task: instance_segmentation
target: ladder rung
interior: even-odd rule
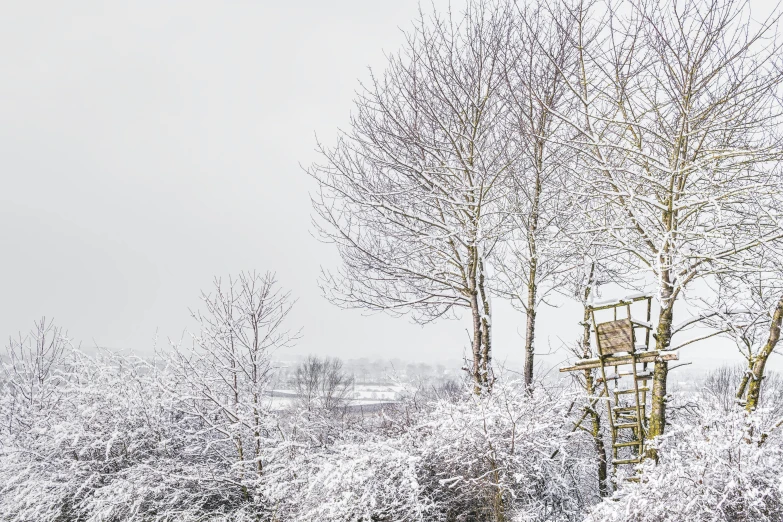
[[[614,407],[613,410],[616,414],[627,412],[631,412],[636,413],[637,409],[634,405],[629,407]],[[640,405],[639,409],[640,411],[644,411],[644,407]]]
[[[614,427],[616,429],[638,428],[638,424],[635,422],[631,423],[621,424],[615,424]]]
[[[625,390],[612,390],[614,394],[618,395],[623,394],[636,393],[637,390],[633,389],[629,389]],[[638,392],[649,391],[649,388],[645,387],[640,387],[639,389],[638,387]]]
[[[619,448],[635,446],[639,446],[643,445],[643,441],[636,441],[624,442],[612,444],[614,448]]]
[[[633,372],[621,372],[617,374],[611,374],[606,377],[606,381],[616,381],[623,377],[629,377],[634,375]],[[649,372],[638,372],[636,378],[637,381],[646,380],[652,378],[652,374]]]
[[[608,374],[606,378],[607,381],[616,380],[623,377],[633,376],[635,374],[631,371],[620,371],[622,372]],[[652,373],[648,371],[640,371],[636,374],[638,379],[648,379],[652,377]]]
[[[628,477],[624,478],[624,481],[631,482],[640,482],[640,477]]]
[[[641,459],[642,458],[638,457],[633,459],[629,459],[613,460],[612,463],[614,465],[633,464],[637,464],[641,462]]]

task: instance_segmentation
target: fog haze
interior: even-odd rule
[[[322,298],[316,283],[321,267],[336,266],[335,250],[311,237],[309,191],[315,188],[300,166],[315,160],[316,136],[329,144],[337,127],[346,126],[357,82],[367,77],[367,66],[382,71],[385,52],[394,52],[404,39],[401,31],[418,12],[415,0],[392,2],[196,2],[68,3],[17,2],[6,6],[0,24],[0,101],[0,222],[2,290],[0,333],[6,336],[27,328],[40,316],[54,317],[78,343],[151,352],[156,332],[160,343],[179,338],[189,325],[188,308],[198,307],[199,289],[209,289],[212,278],[245,270],[276,271],[281,284],[299,300],[291,317],[291,327],[304,326],[303,338],[291,353],[456,362],[468,345],[467,324],[445,321],[423,327],[402,319],[337,309]],[[523,316],[504,303],[495,302],[495,360],[521,362]],[[579,306],[570,304],[542,311],[540,330],[554,349],[578,336]],[[694,348],[682,357],[713,366],[728,358],[740,362],[730,345],[716,343],[720,349]],[[561,351],[541,360],[548,366],[566,358]]]

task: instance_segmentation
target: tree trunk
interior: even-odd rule
[[[761,351],[752,361],[752,371],[749,377],[746,407],[748,412],[755,410],[760,401],[762,381],[764,377],[764,372],[767,361],[780,339],[781,323],[783,319],[783,297],[781,297],[774,311],[770,327],[768,339]]]
[[[602,497],[606,497],[611,494],[608,483],[607,459],[606,452],[601,425],[600,413],[592,407],[589,411],[591,418],[591,435],[592,435],[597,456],[597,471],[599,494]],[[585,371],[585,385],[588,397],[592,397],[596,396],[593,374],[592,370],[589,369]]]
[[[493,476],[495,485],[493,488],[494,490],[492,496],[492,506],[494,518],[494,522],[506,522],[505,511],[505,504],[503,498],[503,491],[498,484],[500,484],[500,476],[497,464],[494,460],[492,460]]]
[[[601,425],[600,412],[594,408],[587,411],[591,417],[591,428],[590,432],[593,438],[597,459],[597,472],[599,496],[603,498],[611,494],[608,481],[607,458]],[[586,305],[583,314],[583,335],[581,343],[582,351],[582,358],[587,359],[591,357],[590,314]],[[584,370],[585,380],[585,387],[588,397],[596,397],[595,383],[592,369]],[[591,293],[595,269],[595,265],[593,262],[584,292],[584,302],[587,303]]]
[[[535,302],[537,289],[535,284],[536,270],[536,260],[531,258],[529,274],[530,278],[528,283],[527,302],[525,350],[524,375],[524,383],[528,393],[532,393],[534,356],[534,345],[535,333],[536,311]]]
[[[476,394],[482,393],[484,386],[484,381],[482,373],[482,333],[481,314],[478,301],[478,291],[474,290],[470,298],[472,321],[473,330],[472,337],[472,352],[473,362],[472,375],[474,382],[474,390]]]
[[[482,341],[481,354],[482,363],[481,368],[484,380],[484,385],[487,389],[491,388],[493,380],[491,369],[491,312],[490,297],[485,288],[485,269],[483,259],[479,259],[479,273],[478,282],[479,296],[481,300],[480,306],[481,314],[481,337]]]
[[[490,389],[492,384],[491,379],[491,316],[490,297],[485,288],[484,263],[480,257],[478,248],[473,247],[470,252],[471,262],[469,273],[469,297],[472,320],[472,350],[473,366],[471,371],[474,382],[474,393],[480,394]]]
[[[526,320],[524,382],[527,392],[532,394],[534,355],[537,287],[537,271],[538,265],[536,236],[539,222],[540,202],[542,188],[541,173],[543,166],[543,160],[544,144],[537,141],[535,150],[536,158],[536,175],[533,196],[528,225],[527,236],[530,260],[528,270]]]
[[[652,399],[650,419],[646,438],[651,439],[663,434],[666,426],[666,406],[668,365],[668,361],[657,361],[654,366],[653,376]],[[673,310],[674,303],[670,295],[662,295],[661,308],[659,315],[659,321],[656,333],[656,350],[661,351],[668,349],[671,342]],[[650,450],[647,455],[657,460],[657,454],[656,450]]]
[[[744,373],[737,391],[735,395],[736,399],[741,400],[745,397],[748,381],[749,383],[750,374],[753,369],[753,360],[751,359],[749,363],[749,369]]]

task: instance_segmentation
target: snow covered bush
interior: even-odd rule
[[[395,520],[416,521],[431,520],[432,501],[424,495],[418,481],[419,457],[406,449],[404,440],[381,439],[376,441],[336,444],[332,447],[296,452],[295,458],[275,460],[271,466],[259,492],[272,503],[278,520],[335,522],[357,520]]]
[[[263,388],[237,388],[245,394],[235,407],[230,394],[206,395],[226,367],[191,367],[185,378],[186,366],[166,367],[112,353],[91,357],[71,348],[64,351],[56,392],[59,398],[37,414],[24,417],[25,429],[4,430],[0,436],[0,521],[224,521],[263,520],[286,521],[420,521],[577,520],[595,496],[585,492],[591,454],[569,429],[568,397],[539,392],[530,398],[520,383],[498,380],[491,394],[476,395],[468,384],[462,392],[432,396],[368,414],[301,411],[271,412],[261,402],[257,411],[247,407]],[[0,402],[7,406],[12,396],[7,385],[0,393]],[[240,458],[237,435],[252,458]],[[228,414],[237,411],[234,423]]]
[[[69,347],[66,351],[67,362],[57,368],[62,376],[57,389],[59,400],[49,405],[46,412],[27,419],[27,429],[9,430],[0,441],[0,520],[60,520],[89,519],[91,499],[96,492],[107,486],[126,469],[140,463],[157,461],[160,454],[158,446],[168,424],[165,414],[155,396],[156,390],[150,377],[152,368],[141,361],[116,356],[91,358]]]
[[[718,407],[719,397],[703,396],[700,409],[673,409],[671,430],[659,441],[660,464],[646,463],[641,484],[623,483],[615,497],[598,505],[594,452],[590,437],[571,427],[580,414],[580,396],[542,386],[530,397],[521,382],[498,378],[491,393],[475,394],[469,383],[458,393],[417,393],[399,405],[368,413],[295,411],[273,412],[260,402],[257,425],[251,408],[254,388],[239,388],[248,400],[238,404],[239,424],[228,422],[225,410],[234,411],[232,403],[206,403],[207,384],[224,369],[205,366],[182,381],[183,367],[172,369],[135,358],[109,354],[90,357],[68,346],[62,353],[48,394],[58,400],[43,402],[30,411],[8,408],[16,400],[7,373],[0,394],[5,421],[12,410],[16,419],[0,431],[0,520],[12,522],[35,521],[294,521],[553,521],[617,522],[783,520],[783,440],[764,410],[751,415]],[[225,434],[238,434],[249,442],[252,459],[240,460],[234,438]]]
[[[573,435],[568,428],[569,397],[549,394],[540,388],[532,398],[526,394],[523,382],[498,380],[490,395],[466,394],[461,401],[437,401],[432,411],[414,430],[416,447],[421,456],[419,478],[424,492],[436,502],[438,517],[431,520],[574,520],[579,518],[588,499],[578,490],[590,466],[592,454],[582,450],[579,434]]]
[[[646,463],[640,484],[624,483],[615,496],[590,509],[598,501],[594,473],[595,458],[589,437],[570,428],[579,411],[569,393],[539,387],[531,398],[519,382],[498,379],[492,393],[476,395],[468,384],[462,393],[437,394],[368,414],[354,415],[346,411],[330,419],[307,411],[264,412],[264,436],[257,438],[260,473],[248,474],[246,464],[230,456],[234,444],[201,418],[183,412],[180,396],[170,393],[179,374],[143,361],[110,354],[92,358],[68,348],[56,390],[59,400],[23,419],[27,429],[4,429],[0,438],[0,521],[246,521],[255,520],[290,521],[557,521],[618,522],[783,520],[783,440],[765,412],[723,411],[706,395],[701,410],[683,410],[659,443],[660,464]],[[6,386],[0,397],[7,408],[10,393]],[[329,438],[320,437],[328,424]]]
[[[338,440],[325,446],[320,437],[308,435],[319,432],[323,421],[309,415],[300,416],[297,427],[286,431],[297,436],[279,447],[278,454],[266,468],[259,492],[273,507],[278,519],[295,521],[390,520],[420,521],[579,520],[597,495],[588,491],[593,484],[589,477],[593,456],[584,437],[570,432],[569,395],[547,395],[543,390],[529,398],[520,382],[507,382],[498,380],[491,394],[475,395],[469,383],[461,393],[425,399],[417,392],[415,400],[365,418],[361,423],[345,425]]]
[[[596,493],[589,491],[594,482],[590,477],[594,457],[586,437],[570,431],[570,395],[547,394],[542,388],[532,397],[527,395],[521,382],[499,379],[490,394],[475,395],[468,383],[462,393],[430,398],[402,404],[396,409],[382,412],[378,418],[347,427],[338,442],[324,447],[316,437],[303,436],[309,429],[304,420],[298,427],[299,439],[288,447],[290,458],[280,457],[271,463],[263,482],[263,495],[279,508],[280,520],[404,520],[417,521],[580,520],[588,505],[596,501]]]
[[[172,379],[168,373],[144,361],[112,354],[91,357],[70,348],[67,352],[67,372],[59,385],[60,400],[44,414],[35,415],[28,429],[4,433],[0,439],[0,521],[158,521],[240,519],[264,511],[256,501],[244,497],[240,486],[220,479],[231,471],[203,449],[210,441],[208,434],[195,436],[197,424],[176,410],[171,398],[158,385],[159,381]]]
[[[697,522],[739,521],[778,522],[783,519],[783,440],[778,432],[765,436],[760,415],[749,415],[740,411],[724,413],[715,408],[705,408],[697,422],[687,425],[672,425],[659,442],[660,463],[646,462],[640,483],[624,483],[618,494],[595,507],[585,522],[678,522],[682,521]]]

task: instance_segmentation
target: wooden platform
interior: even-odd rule
[[[663,361],[678,360],[678,354],[673,351],[653,351],[636,352],[635,362],[640,363],[652,363],[659,360]],[[584,359],[575,365],[568,367],[560,368],[559,372],[570,372],[601,367],[601,360],[598,358]],[[634,356],[630,355],[614,355],[605,357],[603,362],[605,366],[610,366],[630,364],[634,363]]]

